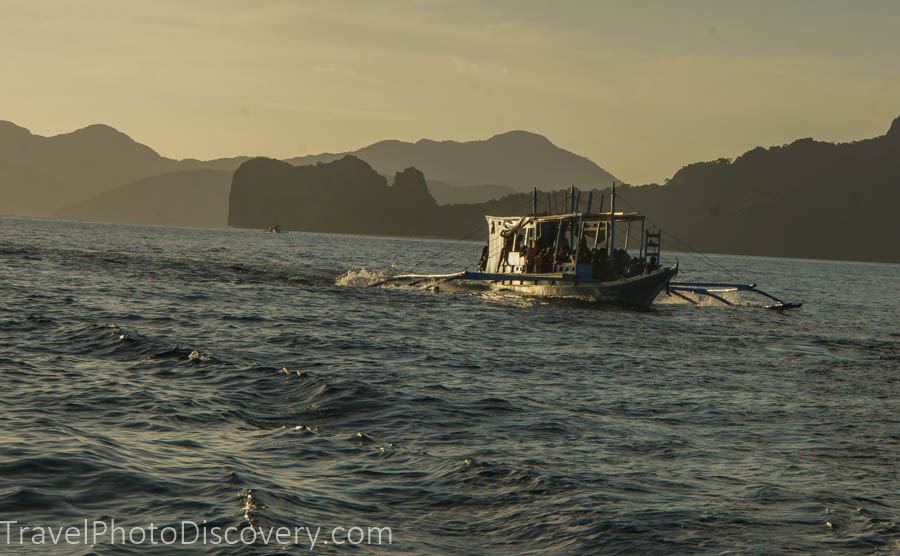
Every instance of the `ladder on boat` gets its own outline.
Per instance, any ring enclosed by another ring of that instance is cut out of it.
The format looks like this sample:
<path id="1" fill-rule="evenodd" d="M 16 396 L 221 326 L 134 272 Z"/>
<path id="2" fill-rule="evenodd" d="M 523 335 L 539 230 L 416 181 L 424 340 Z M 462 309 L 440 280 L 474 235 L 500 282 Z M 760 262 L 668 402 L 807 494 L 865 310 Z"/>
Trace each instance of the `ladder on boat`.
<path id="1" fill-rule="evenodd" d="M 658 264 L 660 260 L 661 238 L 661 231 L 652 232 L 648 230 L 645 232 L 644 245 L 644 255 L 645 261 L 651 257 L 655 257 L 655 260 Z"/>

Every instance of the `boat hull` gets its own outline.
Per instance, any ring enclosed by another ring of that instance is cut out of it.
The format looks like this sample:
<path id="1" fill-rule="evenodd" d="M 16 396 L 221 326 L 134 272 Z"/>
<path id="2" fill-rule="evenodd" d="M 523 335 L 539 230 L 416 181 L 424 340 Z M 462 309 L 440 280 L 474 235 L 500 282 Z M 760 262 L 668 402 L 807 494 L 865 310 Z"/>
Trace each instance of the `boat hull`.
<path id="1" fill-rule="evenodd" d="M 677 275 L 677 267 L 660 269 L 652 273 L 614 282 L 601 282 L 593 280 L 580 280 L 568 278 L 550 281 L 533 282 L 514 280 L 493 281 L 490 288 L 501 291 L 509 291 L 524 295 L 554 298 L 581 298 L 596 302 L 619 304 L 642 308 L 648 308 L 669 281 Z"/>

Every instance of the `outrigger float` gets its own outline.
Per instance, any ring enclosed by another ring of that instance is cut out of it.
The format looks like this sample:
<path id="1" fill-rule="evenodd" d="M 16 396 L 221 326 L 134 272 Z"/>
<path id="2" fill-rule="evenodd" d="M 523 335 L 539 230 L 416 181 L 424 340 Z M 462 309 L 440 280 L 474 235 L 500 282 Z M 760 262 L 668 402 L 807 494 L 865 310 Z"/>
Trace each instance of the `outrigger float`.
<path id="1" fill-rule="evenodd" d="M 545 298 L 578 298 L 592 301 L 648 308 L 662 292 L 695 304 L 705 297 L 733 305 L 724 295 L 731 292 L 747 292 L 759 294 L 775 302 L 767 307 L 773 309 L 799 308 L 801 303 L 788 303 L 756 288 L 756 284 L 740 284 L 701 282 L 672 282 L 678 273 L 678 262 L 666 268 L 660 264 L 661 231 L 646 228 L 646 217 L 636 212 L 617 212 L 615 188 L 613 184 L 609 211 L 604 213 L 602 197 L 599 212 L 591 212 L 591 195 L 584 212 L 578 212 L 580 197 L 573 186 L 566 200 L 568 212 L 552 213 L 549 198 L 547 212 L 539 214 L 537 192 L 535 188 L 532 213 L 524 216 L 485 216 L 490 234 L 476 272 L 467 270 L 448 274 L 407 274 L 394 276 L 374 283 L 372 287 L 390 284 L 418 285 L 422 283 L 469 282 L 487 283 L 491 289 Z M 635 256 L 628 252 L 632 225 L 640 227 L 640 241 Z M 616 249 L 616 229 L 625 226 L 624 248 Z"/>

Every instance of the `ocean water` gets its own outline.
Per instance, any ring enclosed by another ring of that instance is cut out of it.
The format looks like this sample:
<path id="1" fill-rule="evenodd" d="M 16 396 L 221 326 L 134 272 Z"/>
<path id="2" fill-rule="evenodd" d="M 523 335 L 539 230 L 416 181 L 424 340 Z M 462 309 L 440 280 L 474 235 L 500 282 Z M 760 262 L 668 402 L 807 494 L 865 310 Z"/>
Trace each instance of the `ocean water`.
<path id="1" fill-rule="evenodd" d="M 684 279 L 733 280 L 722 267 L 788 300 L 806 302 L 802 310 L 779 313 L 752 306 L 660 304 L 645 312 L 573 302 L 543 302 L 485 292 L 365 287 L 378 277 L 404 271 L 450 271 L 475 265 L 480 243 L 219 229 L 210 230 L 1 218 L 0 237 L 0 522 L 0 553 L 70 554 L 171 553 L 235 554 L 328 553 L 443 554 L 898 553 L 900 544 L 900 265 L 678 254 Z M 87 527 L 84 520 L 145 531 L 152 524 L 180 529 L 156 544 L 101 537 L 39 544 L 34 532 Z M 304 536 L 251 542 L 251 534 L 281 527 L 319 533 L 315 545 Z M 239 543 L 212 542 L 214 529 L 245 533 Z M 381 544 L 370 536 L 371 527 L 383 528 Z"/>

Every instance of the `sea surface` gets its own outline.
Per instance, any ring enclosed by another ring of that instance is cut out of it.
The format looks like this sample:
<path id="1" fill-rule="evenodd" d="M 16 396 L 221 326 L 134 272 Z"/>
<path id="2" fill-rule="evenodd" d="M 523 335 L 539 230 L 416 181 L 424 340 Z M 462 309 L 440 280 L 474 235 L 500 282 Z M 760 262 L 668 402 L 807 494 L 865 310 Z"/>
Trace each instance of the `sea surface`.
<path id="1" fill-rule="evenodd" d="M 676 253 L 684 280 L 748 280 L 804 308 L 781 313 L 754 306 L 659 304 L 646 312 L 567 301 L 549 302 L 475 291 L 366 287 L 379 277 L 410 271 L 448 272 L 475 265 L 481 243 L 222 229 L 199 229 L 0 218 L 0 521 L 12 521 L 9 538 L 0 524 L 0 553 L 69 554 L 280 554 L 325 553 L 434 554 L 900 553 L 900 265 Z M 83 527 L 84 520 L 131 528 L 196 525 L 208 541 L 190 544 L 192 529 L 169 545 L 111 540 L 36 544 L 31 528 Z M 209 535 L 215 527 L 250 533 L 279 527 L 321 529 L 317 540 L 216 544 Z M 381 541 L 354 543 L 372 527 L 391 529 Z"/>

